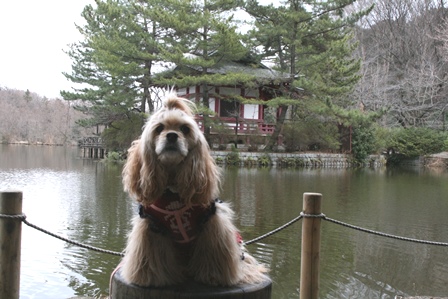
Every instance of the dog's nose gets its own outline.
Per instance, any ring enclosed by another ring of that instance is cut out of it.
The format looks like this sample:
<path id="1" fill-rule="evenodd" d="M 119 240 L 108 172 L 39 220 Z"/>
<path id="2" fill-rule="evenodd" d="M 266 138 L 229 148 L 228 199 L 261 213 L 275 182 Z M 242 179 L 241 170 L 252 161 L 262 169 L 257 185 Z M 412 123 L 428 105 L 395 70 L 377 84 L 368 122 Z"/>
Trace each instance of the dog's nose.
<path id="1" fill-rule="evenodd" d="M 168 141 L 168 142 L 172 143 L 176 142 L 178 138 L 178 134 L 174 133 L 168 133 L 166 137 Z"/>

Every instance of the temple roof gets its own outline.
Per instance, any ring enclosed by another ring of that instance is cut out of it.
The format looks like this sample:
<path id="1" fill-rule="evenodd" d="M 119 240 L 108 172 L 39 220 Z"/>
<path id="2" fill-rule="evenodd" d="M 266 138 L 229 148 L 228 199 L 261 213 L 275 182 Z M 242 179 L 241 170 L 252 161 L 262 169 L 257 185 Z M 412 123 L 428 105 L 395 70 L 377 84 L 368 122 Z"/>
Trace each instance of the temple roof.
<path id="1" fill-rule="evenodd" d="M 215 66 L 207 68 L 207 74 L 218 74 L 241 73 L 252 75 L 257 79 L 273 81 L 274 80 L 284 82 L 292 81 L 290 75 L 286 73 L 280 72 L 268 67 L 264 63 L 258 62 L 241 60 L 239 61 L 222 61 L 216 64 Z M 156 72 L 168 77 L 179 71 L 185 73 L 202 73 L 202 67 L 194 64 L 180 67 L 172 63 L 166 66 L 162 69 Z M 188 54 L 188 58 L 194 59 L 197 57 L 192 54 Z"/>

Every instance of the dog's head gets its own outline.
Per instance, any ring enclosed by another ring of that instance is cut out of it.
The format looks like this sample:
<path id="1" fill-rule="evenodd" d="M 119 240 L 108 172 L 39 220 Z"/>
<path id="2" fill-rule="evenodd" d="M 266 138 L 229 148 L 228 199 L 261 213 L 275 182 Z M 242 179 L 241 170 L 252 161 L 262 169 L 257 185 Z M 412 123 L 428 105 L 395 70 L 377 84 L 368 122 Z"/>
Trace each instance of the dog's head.
<path id="1" fill-rule="evenodd" d="M 203 136 L 193 118 L 193 114 L 185 99 L 178 98 L 174 96 L 170 96 L 164 101 L 164 106 L 151 117 L 145 126 L 142 136 L 142 146 L 147 147 L 146 152 L 156 153 L 158 161 L 167 167 L 176 166 L 184 160 L 192 149 L 205 142 Z"/>
<path id="2" fill-rule="evenodd" d="M 193 116 L 192 103 L 185 99 L 179 98 L 174 94 L 170 94 L 163 103 L 163 107 L 151 116 L 145 125 L 141 138 L 135 141 L 128 152 L 128 159 L 123 171 L 123 180 L 125 189 L 139 201 L 145 204 L 149 204 L 158 199 L 167 188 L 177 191 L 186 204 L 207 204 L 218 195 L 220 179 L 219 170 L 210 154 L 208 145 Z"/>

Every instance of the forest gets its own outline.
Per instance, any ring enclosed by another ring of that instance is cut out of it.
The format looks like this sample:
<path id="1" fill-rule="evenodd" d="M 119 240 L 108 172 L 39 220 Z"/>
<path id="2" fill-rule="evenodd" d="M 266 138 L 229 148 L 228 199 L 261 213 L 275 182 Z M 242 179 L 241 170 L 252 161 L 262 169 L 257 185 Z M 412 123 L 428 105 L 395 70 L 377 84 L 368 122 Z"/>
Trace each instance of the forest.
<path id="1" fill-rule="evenodd" d="M 350 97 L 366 111 L 387 110 L 381 120 L 381 124 L 387 127 L 428 127 L 445 130 L 447 113 L 448 95 L 447 76 L 448 62 L 448 30 L 446 1 L 438 1 L 416 0 L 412 1 L 398 0 L 386 1 L 376 1 L 375 8 L 366 18 L 360 20 L 356 27 L 356 41 L 360 44 L 354 53 L 362 62 L 360 79 Z"/>
<path id="2" fill-rule="evenodd" d="M 58 145 L 76 144 L 78 139 L 89 134 L 92 129 L 86 129 L 76 125 L 77 121 L 86 116 L 77 111 L 67 102 L 61 99 L 49 99 L 33 92 L 10 89 L 4 87 L 0 89 L 0 143 L 24 143 L 35 144 Z"/>
<path id="3" fill-rule="evenodd" d="M 255 80 L 250 74 L 235 73 L 212 75 L 206 71 L 226 61 L 242 61 L 255 65 L 264 63 L 291 78 L 287 87 L 275 91 L 275 96 L 267 105 L 281 112 L 275 118 L 275 133 L 266 145 L 266 150 L 276 150 L 275 143 L 281 133 L 287 151 L 308 150 L 341 151 L 341 133 L 337 127 L 351 128 L 352 136 L 352 152 L 357 160 L 363 160 L 367 155 L 391 150 L 412 156 L 447 150 L 446 122 L 448 118 L 448 37 L 447 4 L 445 0 L 334 0 L 322 1 L 300 0 L 276 1 L 269 6 L 258 0 L 144 0 L 97 0 L 95 5 L 87 5 L 81 13 L 87 24 L 77 27 L 85 39 L 71 45 L 67 53 L 72 60 L 72 72 L 63 74 L 73 83 L 74 91 L 61 91 L 62 100 L 35 100 L 42 111 L 37 113 L 49 124 L 42 127 L 53 131 L 30 136 L 32 130 L 39 130 L 37 125 L 31 128 L 25 119 L 22 130 L 3 123 L 0 131 L 3 140 L 16 139 L 56 140 L 66 142 L 79 135 L 82 128 L 91 130 L 99 125 L 107 127 L 103 136 L 112 150 L 124 150 L 139 134 L 144 120 L 154 109 L 159 98 L 157 92 L 161 86 L 178 86 L 200 85 L 203 91 L 201 104 L 208 108 L 209 92 L 215 84 L 253 88 L 264 86 L 265 82 Z M 1 90 L 0 101 L 17 93 L 8 105 L 18 108 L 27 96 L 15 91 Z M 177 65 L 179 70 L 175 74 L 159 71 L 171 65 Z M 62 106 L 60 113 L 48 114 L 50 107 Z M 66 126 L 51 126 L 57 119 L 65 122 Z M 245 103 L 246 99 L 235 97 L 234 101 Z M 195 70 L 194 76 L 185 69 Z"/>

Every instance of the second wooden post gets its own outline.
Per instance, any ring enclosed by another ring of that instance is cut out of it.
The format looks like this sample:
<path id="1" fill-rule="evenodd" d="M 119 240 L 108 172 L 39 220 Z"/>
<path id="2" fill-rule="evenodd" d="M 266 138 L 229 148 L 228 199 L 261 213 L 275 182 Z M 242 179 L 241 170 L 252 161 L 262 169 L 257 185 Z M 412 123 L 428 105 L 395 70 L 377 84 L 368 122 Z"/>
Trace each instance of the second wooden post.
<path id="1" fill-rule="evenodd" d="M 320 254 L 321 222 L 321 218 L 306 217 L 306 215 L 303 220 L 302 227 L 301 263 L 300 290 L 300 299 L 317 299 L 319 291 L 319 276 Z M 322 194 L 316 193 L 304 193 L 303 198 L 303 213 L 307 215 L 317 215 L 321 214 L 321 206 Z"/>
<path id="2" fill-rule="evenodd" d="M 0 218 L 0 298 L 19 299 L 20 281 L 20 268 L 21 246 L 21 233 L 22 223 L 20 219 L 12 218 Z M 0 214 L 9 215 L 22 215 L 22 192 L 16 191 L 5 191 L 0 193 Z"/>

